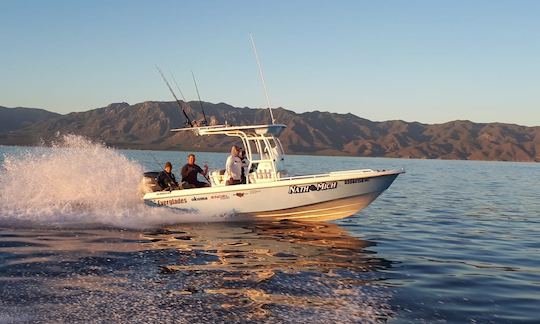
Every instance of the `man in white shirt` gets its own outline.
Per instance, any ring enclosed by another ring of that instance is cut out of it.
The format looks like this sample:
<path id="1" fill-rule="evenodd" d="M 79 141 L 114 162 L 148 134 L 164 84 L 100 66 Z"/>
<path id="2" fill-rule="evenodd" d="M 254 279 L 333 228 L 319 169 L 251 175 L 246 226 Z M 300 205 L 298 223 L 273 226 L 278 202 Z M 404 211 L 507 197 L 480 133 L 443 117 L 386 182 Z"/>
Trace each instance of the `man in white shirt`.
<path id="1" fill-rule="evenodd" d="M 227 159 L 225 168 L 226 170 L 225 175 L 227 180 L 225 185 L 232 185 L 241 184 L 242 162 L 238 156 L 239 152 L 239 148 L 235 144 L 231 149 L 231 155 Z"/>

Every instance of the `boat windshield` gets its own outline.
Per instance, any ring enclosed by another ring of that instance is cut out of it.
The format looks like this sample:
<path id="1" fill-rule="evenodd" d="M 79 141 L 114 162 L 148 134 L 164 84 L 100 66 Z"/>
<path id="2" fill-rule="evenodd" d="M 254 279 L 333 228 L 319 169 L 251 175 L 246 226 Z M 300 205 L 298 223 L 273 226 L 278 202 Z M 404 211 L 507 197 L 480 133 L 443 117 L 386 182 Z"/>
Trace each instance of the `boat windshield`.
<path id="1" fill-rule="evenodd" d="M 284 152 L 281 143 L 277 137 L 287 127 L 282 124 L 273 124 L 271 125 L 233 126 L 223 125 L 209 126 L 192 128 L 176 129 L 171 131 L 185 131 L 189 130 L 193 131 L 198 135 L 223 135 L 240 138 L 246 151 L 249 162 L 248 175 L 248 183 L 277 180 L 286 173 L 284 166 Z M 220 184 L 224 181 L 216 180 L 215 184 Z"/>

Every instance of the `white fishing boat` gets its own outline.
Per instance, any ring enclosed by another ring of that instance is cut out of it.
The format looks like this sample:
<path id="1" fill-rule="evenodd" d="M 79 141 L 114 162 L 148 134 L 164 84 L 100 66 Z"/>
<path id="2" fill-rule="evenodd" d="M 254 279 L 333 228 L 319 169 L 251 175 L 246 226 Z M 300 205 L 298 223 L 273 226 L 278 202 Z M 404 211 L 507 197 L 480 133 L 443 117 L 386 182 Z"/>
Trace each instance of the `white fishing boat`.
<path id="1" fill-rule="evenodd" d="M 266 219 L 280 220 L 284 219 L 306 221 L 326 221 L 339 219 L 353 215 L 368 205 L 387 189 L 403 170 L 378 170 L 366 169 L 339 171 L 310 175 L 288 175 L 285 169 L 285 155 L 278 137 L 287 126 L 281 124 L 241 126 L 220 125 L 176 129 L 172 131 L 191 131 L 200 136 L 214 136 L 221 135 L 237 137 L 242 141 L 249 163 L 245 184 L 227 185 L 223 170 L 215 170 L 209 173 L 210 187 L 164 191 L 147 190 L 143 198 L 146 204 L 180 209 L 209 216 L 224 216 L 227 220 Z M 156 180 L 151 177 L 144 177 L 148 188 Z"/>
<path id="2" fill-rule="evenodd" d="M 242 141 L 249 163 L 246 169 L 245 184 L 228 185 L 224 170 L 213 170 L 208 179 L 211 187 L 165 191 L 156 191 L 156 172 L 144 178 L 147 189 L 143 198 L 146 204 L 180 209 L 209 216 L 223 216 L 230 220 L 254 220 L 259 219 L 313 221 L 327 221 L 348 217 L 358 212 L 369 204 L 385 191 L 403 170 L 376 170 L 368 169 L 337 171 L 322 174 L 289 176 L 285 169 L 285 156 L 282 145 L 278 138 L 287 125 L 276 124 L 273 114 L 254 40 L 250 34 L 251 40 L 266 98 L 272 124 L 264 125 L 234 126 L 224 125 L 208 126 L 206 117 L 193 71 L 192 75 L 204 119 L 202 128 L 192 122 L 162 71 L 156 66 L 158 71 L 183 113 L 188 127 L 171 131 L 192 131 L 199 136 L 216 136 L 221 135 L 237 137 Z"/>

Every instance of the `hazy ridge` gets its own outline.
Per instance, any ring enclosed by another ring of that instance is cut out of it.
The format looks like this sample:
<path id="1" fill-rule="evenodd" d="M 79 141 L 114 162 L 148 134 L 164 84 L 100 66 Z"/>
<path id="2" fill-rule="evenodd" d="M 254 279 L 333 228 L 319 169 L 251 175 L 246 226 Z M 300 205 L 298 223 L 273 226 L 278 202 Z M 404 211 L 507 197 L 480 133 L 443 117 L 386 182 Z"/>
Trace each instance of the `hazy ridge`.
<path id="1" fill-rule="evenodd" d="M 51 118 L 52 117 L 60 116 L 60 114 L 41 109 L 31 108 L 23 108 L 19 107 L 15 108 L 8 108 L 0 106 L 0 133 L 6 132 L 23 128 L 30 125 L 34 124 L 35 122 Z"/>
<path id="2" fill-rule="evenodd" d="M 276 122 L 288 125 L 280 138 L 287 153 L 387 157 L 486 160 L 519 161 L 540 161 L 540 127 L 531 127 L 500 123 L 476 123 L 460 120 L 439 124 L 425 124 L 398 120 L 375 122 L 350 114 L 341 114 L 316 111 L 299 114 L 282 108 L 273 109 Z M 176 102 L 153 102 L 149 101 L 132 105 L 125 103 L 115 103 L 103 108 L 61 115 L 37 109 L 0 107 L 0 145 L 34 145 L 54 139 L 58 133 L 71 133 L 83 135 L 119 148 L 166 150 L 227 151 L 234 139 L 223 137 L 205 137 L 197 138 L 190 132 L 170 132 L 171 128 L 184 127 L 185 120 Z M 224 103 L 214 104 L 204 102 L 204 108 L 208 119 L 213 123 L 226 123 L 236 125 L 270 123 L 268 109 L 237 108 Z M 202 119 L 199 102 L 191 102 L 186 108 L 187 113 L 197 119 Z"/>

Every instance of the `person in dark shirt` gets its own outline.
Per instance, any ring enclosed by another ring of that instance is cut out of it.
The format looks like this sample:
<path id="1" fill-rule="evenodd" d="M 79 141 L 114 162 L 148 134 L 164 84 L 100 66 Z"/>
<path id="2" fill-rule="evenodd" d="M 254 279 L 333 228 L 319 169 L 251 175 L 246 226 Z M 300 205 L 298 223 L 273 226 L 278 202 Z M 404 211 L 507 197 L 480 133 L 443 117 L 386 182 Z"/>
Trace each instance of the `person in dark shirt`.
<path id="1" fill-rule="evenodd" d="M 188 163 L 182 167 L 181 172 L 182 176 L 182 180 L 184 188 L 193 188 L 210 187 L 209 183 L 202 182 L 198 181 L 197 176 L 200 172 L 205 178 L 208 172 L 208 167 L 205 163 L 204 170 L 199 167 L 195 162 L 196 158 L 194 154 L 189 154 L 188 159 L 187 158 Z"/>
<path id="2" fill-rule="evenodd" d="M 241 183 L 246 184 L 247 182 L 247 169 L 249 165 L 249 160 L 247 159 L 247 155 L 245 150 L 242 148 L 240 148 L 238 157 L 239 157 L 242 163 L 241 176 Z"/>
<path id="3" fill-rule="evenodd" d="M 173 173 L 171 172 L 172 170 L 172 165 L 170 162 L 166 162 L 164 169 L 158 176 L 157 181 L 162 190 L 170 190 L 179 189 L 178 184 Z"/>

